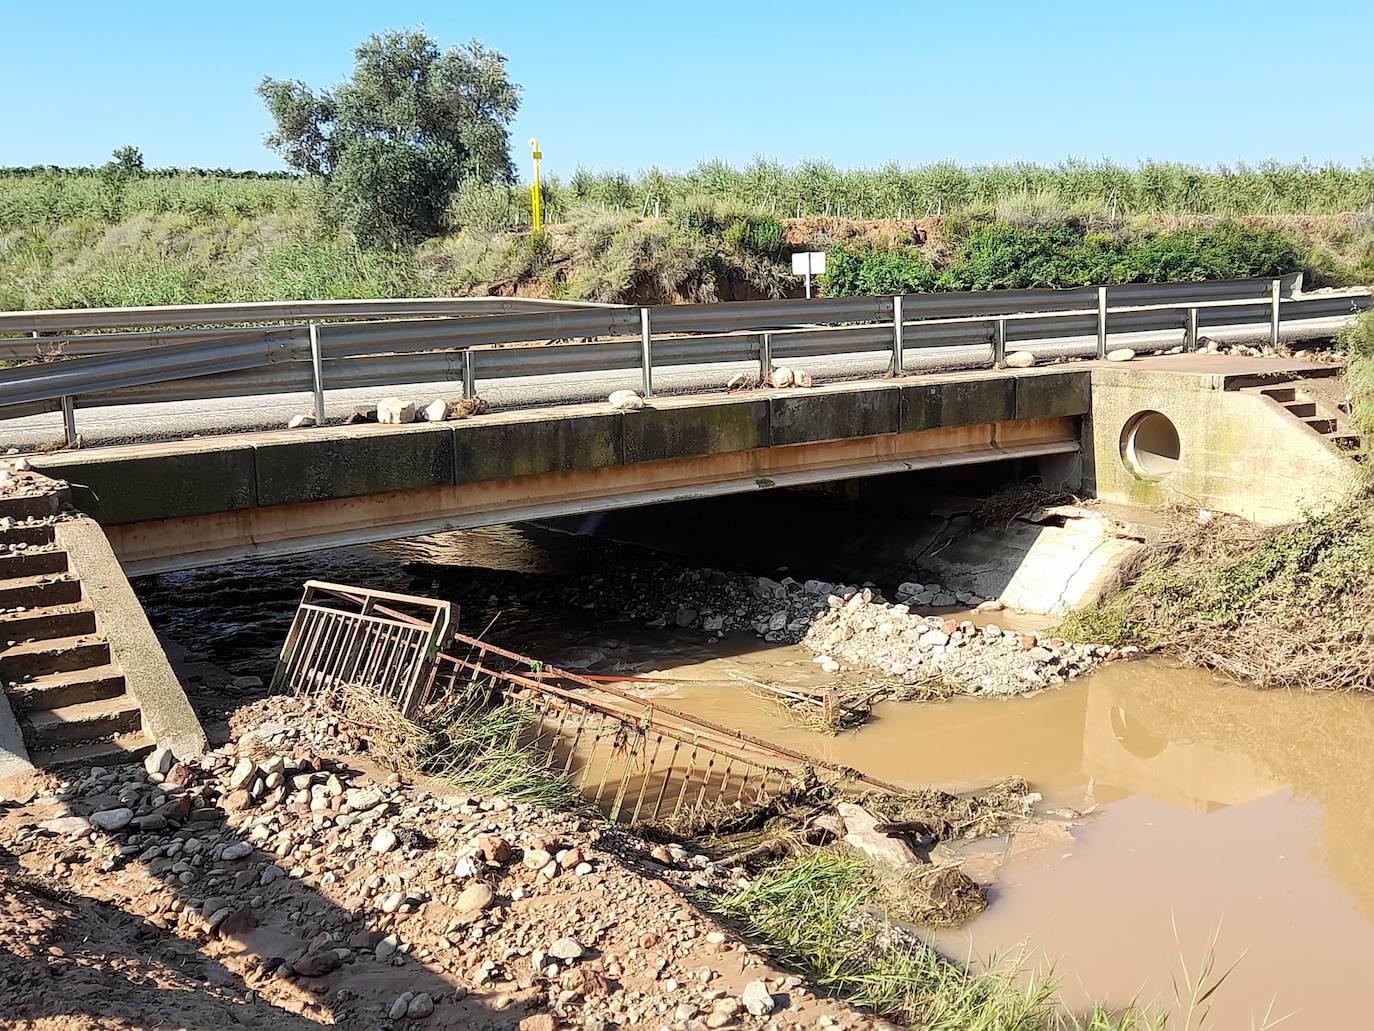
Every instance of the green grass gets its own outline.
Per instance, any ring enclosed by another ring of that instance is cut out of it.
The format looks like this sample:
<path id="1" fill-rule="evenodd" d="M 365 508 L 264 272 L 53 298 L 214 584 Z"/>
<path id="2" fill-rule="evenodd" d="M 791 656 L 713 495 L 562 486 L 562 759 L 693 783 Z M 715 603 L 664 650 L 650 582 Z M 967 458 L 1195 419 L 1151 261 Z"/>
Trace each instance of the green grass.
<path id="1" fill-rule="evenodd" d="M 1027 976 L 1019 963 L 993 963 L 989 972 L 973 973 L 946 961 L 926 943 L 885 933 L 881 925 L 860 919 L 860 910 L 877 895 L 878 887 L 869 866 L 857 857 L 830 852 L 814 852 L 784 861 L 755 879 L 748 888 L 706 903 L 717 913 L 739 924 L 746 934 L 764 943 L 779 960 L 803 972 L 822 990 L 910 1026 L 937 1031 L 1038 1031 L 1045 1029 L 1134 1029 L 1156 1026 L 1147 1013 L 1134 1009 L 1116 1016 L 1101 1010 L 1077 1017 L 1061 1014 L 1055 1005 L 1053 982 Z"/>

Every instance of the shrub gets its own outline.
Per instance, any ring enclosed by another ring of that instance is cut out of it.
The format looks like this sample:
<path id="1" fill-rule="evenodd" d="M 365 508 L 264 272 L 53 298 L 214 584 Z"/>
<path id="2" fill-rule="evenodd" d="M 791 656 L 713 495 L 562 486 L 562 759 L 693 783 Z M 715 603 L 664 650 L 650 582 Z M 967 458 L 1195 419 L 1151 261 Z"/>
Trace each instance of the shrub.
<path id="1" fill-rule="evenodd" d="M 835 245 L 828 249 L 826 272 L 821 278 L 822 289 L 827 296 L 902 294 L 928 291 L 936 288 L 937 276 L 935 269 L 917 249 L 909 247 L 882 249 L 866 243 L 851 247 Z"/>

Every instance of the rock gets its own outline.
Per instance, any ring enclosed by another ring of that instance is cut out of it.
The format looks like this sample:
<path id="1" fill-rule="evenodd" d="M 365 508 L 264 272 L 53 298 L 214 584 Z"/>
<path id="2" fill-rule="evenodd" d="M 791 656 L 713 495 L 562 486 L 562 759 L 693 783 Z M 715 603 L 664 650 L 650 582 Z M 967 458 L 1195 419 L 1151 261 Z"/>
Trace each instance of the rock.
<path id="1" fill-rule="evenodd" d="M 527 1016 L 520 1020 L 518 1027 L 519 1031 L 557 1031 L 557 1022 L 554 1016 L 548 1013 L 540 1013 Z"/>
<path id="2" fill-rule="evenodd" d="M 585 949 L 577 940 L 570 937 L 565 937 L 557 940 L 548 947 L 548 954 L 554 958 L 567 962 L 575 961 L 584 955 Z"/>
<path id="3" fill-rule="evenodd" d="M 371 850 L 380 854 L 388 852 L 396 846 L 397 842 L 397 838 L 394 832 L 389 829 L 384 828 L 378 831 L 371 841 Z"/>
<path id="4" fill-rule="evenodd" d="M 132 809 L 124 807 L 103 810 L 92 814 L 89 819 L 91 824 L 102 830 L 109 832 L 119 831 L 125 827 L 132 821 L 134 814 Z"/>
<path id="5" fill-rule="evenodd" d="M 235 689 L 242 690 L 255 690 L 263 687 L 263 682 L 261 678 L 257 676 L 235 676 L 232 681 L 232 685 Z"/>
<path id="6" fill-rule="evenodd" d="M 809 388 L 813 386 L 813 379 L 809 372 L 802 370 L 793 370 L 793 386 L 800 388 Z"/>
<path id="7" fill-rule="evenodd" d="M 396 397 L 388 397 L 379 401 L 377 405 L 377 419 L 379 423 L 395 425 L 412 423 L 415 419 L 416 409 L 415 404 Z"/>
<path id="8" fill-rule="evenodd" d="M 949 634 L 940 629 L 933 629 L 921 634 L 918 640 L 921 646 L 927 648 L 939 647 L 947 645 L 949 641 Z"/>
<path id="9" fill-rule="evenodd" d="M 475 882 L 466 886 L 458 896 L 455 908 L 462 912 L 471 912 L 484 910 L 491 906 L 495 897 L 493 890 L 486 883 Z"/>
<path id="10" fill-rule="evenodd" d="M 348 417 L 346 421 L 348 425 L 355 425 L 367 423 L 376 423 L 378 420 L 378 413 L 376 407 L 370 408 L 359 408 L 354 410 Z"/>
<path id="11" fill-rule="evenodd" d="M 259 878 L 259 884 L 264 886 L 270 884 L 284 876 L 285 872 L 281 867 L 274 865 L 268 865 L 263 869 Z"/>
<path id="12" fill-rule="evenodd" d="M 374 787 L 367 788 L 351 788 L 346 790 L 344 794 L 344 801 L 352 812 L 359 813 L 369 811 L 384 802 L 384 795 L 380 790 Z"/>
<path id="13" fill-rule="evenodd" d="M 231 773 L 228 785 L 231 792 L 237 791 L 247 787 L 257 773 L 256 764 L 250 759 L 245 757 L 238 762 Z"/>
<path id="14" fill-rule="evenodd" d="M 386 959 L 395 954 L 399 947 L 399 939 L 394 935 L 388 935 L 377 942 L 374 948 L 374 953 L 377 959 Z"/>
<path id="15" fill-rule="evenodd" d="M 1001 611 L 1006 607 L 1000 599 L 990 599 L 982 602 L 976 606 L 976 611 L 982 612 Z"/>
<path id="16" fill-rule="evenodd" d="M 547 866 L 553 859 L 550 853 L 544 849 L 532 848 L 526 850 L 523 859 L 523 865 L 532 870 L 538 870 Z"/>
<path id="17" fill-rule="evenodd" d="M 618 411 L 637 411 L 644 409 L 644 400 L 637 392 L 630 390 L 618 390 L 611 393 L 608 398 L 609 404 Z"/>
<path id="18" fill-rule="evenodd" d="M 1130 348 L 1119 348 L 1111 351 L 1105 356 L 1107 360 L 1113 362 L 1123 362 L 1132 360 L 1136 356 L 1136 352 Z"/>
<path id="19" fill-rule="evenodd" d="M 766 983 L 760 980 L 756 980 L 748 983 L 741 994 L 740 1000 L 747 1012 L 754 1016 L 765 1016 L 773 1012 L 776 1006 L 774 998 L 768 989 Z"/>
<path id="20" fill-rule="evenodd" d="M 439 422 L 447 420 L 450 415 L 450 406 L 448 402 L 442 399 L 435 399 L 421 411 L 421 417 L 424 421 Z"/>
<path id="21" fill-rule="evenodd" d="M 507 863 L 511 856 L 511 845 L 506 839 L 496 836 L 487 835 L 478 839 L 475 846 L 487 862 L 501 864 Z"/>
<path id="22" fill-rule="evenodd" d="M 793 370 L 785 366 L 776 366 L 770 370 L 766 381 L 769 386 L 780 389 L 787 388 L 794 385 L 795 377 Z"/>
<path id="23" fill-rule="evenodd" d="M 292 964 L 292 969 L 298 976 L 307 977 L 319 977 L 327 975 L 337 969 L 341 963 L 340 957 L 335 949 L 318 949 L 303 956 Z"/>
<path id="24" fill-rule="evenodd" d="M 252 852 L 253 848 L 252 844 L 248 842 L 237 842 L 225 847 L 221 854 L 222 859 L 229 861 L 235 861 L 246 857 Z"/>
<path id="25" fill-rule="evenodd" d="M 415 997 L 415 993 L 408 991 L 401 994 L 393 1003 L 389 1010 L 389 1018 L 393 1020 L 399 1020 L 407 1016 L 409 1005 Z"/>
<path id="26" fill-rule="evenodd" d="M 56 817 L 38 823 L 40 829 L 51 833 L 76 836 L 89 832 L 92 823 L 84 817 L 72 815 L 74 816 Z"/>
<path id="27" fill-rule="evenodd" d="M 422 992 L 416 994 L 410 1001 L 405 1014 L 412 1019 L 422 1019 L 429 1016 L 434 1012 L 435 1006 L 431 996 L 427 993 Z"/>
<path id="28" fill-rule="evenodd" d="M 874 861 L 888 866 L 903 867 L 921 864 L 921 859 L 905 841 L 876 831 L 877 820 L 862 807 L 853 803 L 841 803 L 836 806 L 836 811 L 845 824 L 845 843 Z"/>
<path id="29" fill-rule="evenodd" d="M 688 607 L 682 607 L 678 609 L 675 617 L 675 621 L 678 626 L 686 628 L 694 625 L 699 617 L 699 613 L 695 609 Z"/>
<path id="30" fill-rule="evenodd" d="M 485 414 L 489 411 L 489 405 L 484 399 L 478 396 L 461 398 L 449 404 L 449 418 L 459 420 Z"/>
<path id="31" fill-rule="evenodd" d="M 841 668 L 841 664 L 831 657 L 825 656 L 819 664 L 822 671 L 826 673 L 837 673 Z"/>
<path id="32" fill-rule="evenodd" d="M 287 425 L 288 429 L 310 428 L 316 426 L 316 417 L 312 414 L 298 414 L 291 417 Z"/>
<path id="33" fill-rule="evenodd" d="M 1036 358 L 1030 351 L 1016 351 L 1006 356 L 1003 363 L 1006 368 L 1029 368 L 1035 365 Z"/>
<path id="34" fill-rule="evenodd" d="M 176 757 L 170 748 L 164 745 L 156 748 L 146 758 L 144 763 L 146 771 L 151 775 L 165 776 L 176 763 Z"/>

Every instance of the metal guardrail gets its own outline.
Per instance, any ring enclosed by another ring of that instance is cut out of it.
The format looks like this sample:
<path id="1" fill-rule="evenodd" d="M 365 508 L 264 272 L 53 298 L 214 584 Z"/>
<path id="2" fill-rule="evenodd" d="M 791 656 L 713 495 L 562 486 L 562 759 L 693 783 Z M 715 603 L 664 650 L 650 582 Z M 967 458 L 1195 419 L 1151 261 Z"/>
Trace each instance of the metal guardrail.
<path id="1" fill-rule="evenodd" d="M 513 297 L 468 297 L 460 298 L 404 298 L 280 301 L 0 312 L 0 335 L 23 334 L 53 335 L 78 330 L 124 330 L 152 327 L 224 326 L 232 324 L 416 317 L 474 316 L 568 309 L 615 308 L 623 305 Z"/>
<path id="2" fill-rule="evenodd" d="M 1109 334 L 1179 331 L 1186 346 L 1194 346 L 1202 329 L 1219 325 L 1264 326 L 1275 343 L 1283 319 L 1344 318 L 1370 303 L 1368 292 L 1295 296 L 1299 279 L 1285 279 L 1036 290 L 642 307 L 590 306 L 495 316 L 337 323 L 177 334 L 105 334 L 77 339 L 108 341 L 111 352 L 0 371 L 0 411 L 8 417 L 62 409 L 70 441 L 75 441 L 75 400 L 101 405 L 292 392 L 313 392 L 317 421 L 324 422 L 324 389 L 439 381 L 460 382 L 469 397 L 480 380 L 639 369 L 644 394 L 652 394 L 654 368 L 757 360 L 764 375 L 774 360 L 887 351 L 889 372 L 901 374 L 912 349 L 958 346 L 987 347 L 985 361 L 999 362 L 1010 347 L 1025 342 L 1095 337 L 1098 356 L 1106 353 Z M 135 335 L 128 349 L 119 342 Z"/>

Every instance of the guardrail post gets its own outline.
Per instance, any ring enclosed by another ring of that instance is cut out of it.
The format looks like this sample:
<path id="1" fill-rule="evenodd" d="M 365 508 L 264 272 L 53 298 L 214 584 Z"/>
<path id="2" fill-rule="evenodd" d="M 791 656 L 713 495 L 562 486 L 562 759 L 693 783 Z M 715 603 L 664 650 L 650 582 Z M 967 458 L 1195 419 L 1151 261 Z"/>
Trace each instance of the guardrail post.
<path id="1" fill-rule="evenodd" d="M 893 326 L 892 351 L 890 371 L 893 376 L 901 376 L 904 370 L 903 317 L 903 299 L 901 295 L 893 295 Z"/>
<path id="2" fill-rule="evenodd" d="M 476 396 L 475 383 L 475 373 L 473 353 L 470 349 L 466 348 L 461 352 L 462 358 L 462 371 L 463 395 L 465 399 L 470 399 Z"/>
<path id="3" fill-rule="evenodd" d="M 760 335 L 759 358 L 759 385 L 765 385 L 772 370 L 771 345 L 771 333 L 764 333 Z"/>
<path id="4" fill-rule="evenodd" d="M 319 338 L 319 325 L 313 322 L 309 324 L 309 337 L 312 366 L 315 422 L 317 426 L 323 426 L 326 421 L 323 380 L 322 356 Z"/>
<path id="5" fill-rule="evenodd" d="M 993 364 L 998 365 L 1005 361 L 1006 355 L 1007 323 L 1006 318 L 998 318 L 995 323 L 993 338 Z"/>
<path id="6" fill-rule="evenodd" d="M 67 447 L 76 447 L 79 442 L 75 419 L 75 402 L 73 397 L 64 395 L 61 399 L 61 406 L 64 423 L 65 439 Z"/>
<path id="7" fill-rule="evenodd" d="M 640 311 L 642 362 L 642 393 L 645 398 L 652 396 L 652 368 L 650 308 L 641 306 Z"/>
<path id="8" fill-rule="evenodd" d="M 1105 359 L 1107 352 L 1107 288 L 1099 285 L 1098 290 L 1097 343 L 1097 355 L 1098 359 Z"/>
<path id="9" fill-rule="evenodd" d="M 1269 343 L 1272 348 L 1277 348 L 1279 343 L 1280 325 L 1280 301 L 1281 279 L 1272 279 L 1271 288 L 1271 309 Z"/>
<path id="10" fill-rule="evenodd" d="M 1191 352 L 1198 350 L 1198 310 L 1195 306 L 1187 309 L 1185 333 L 1185 350 Z"/>

